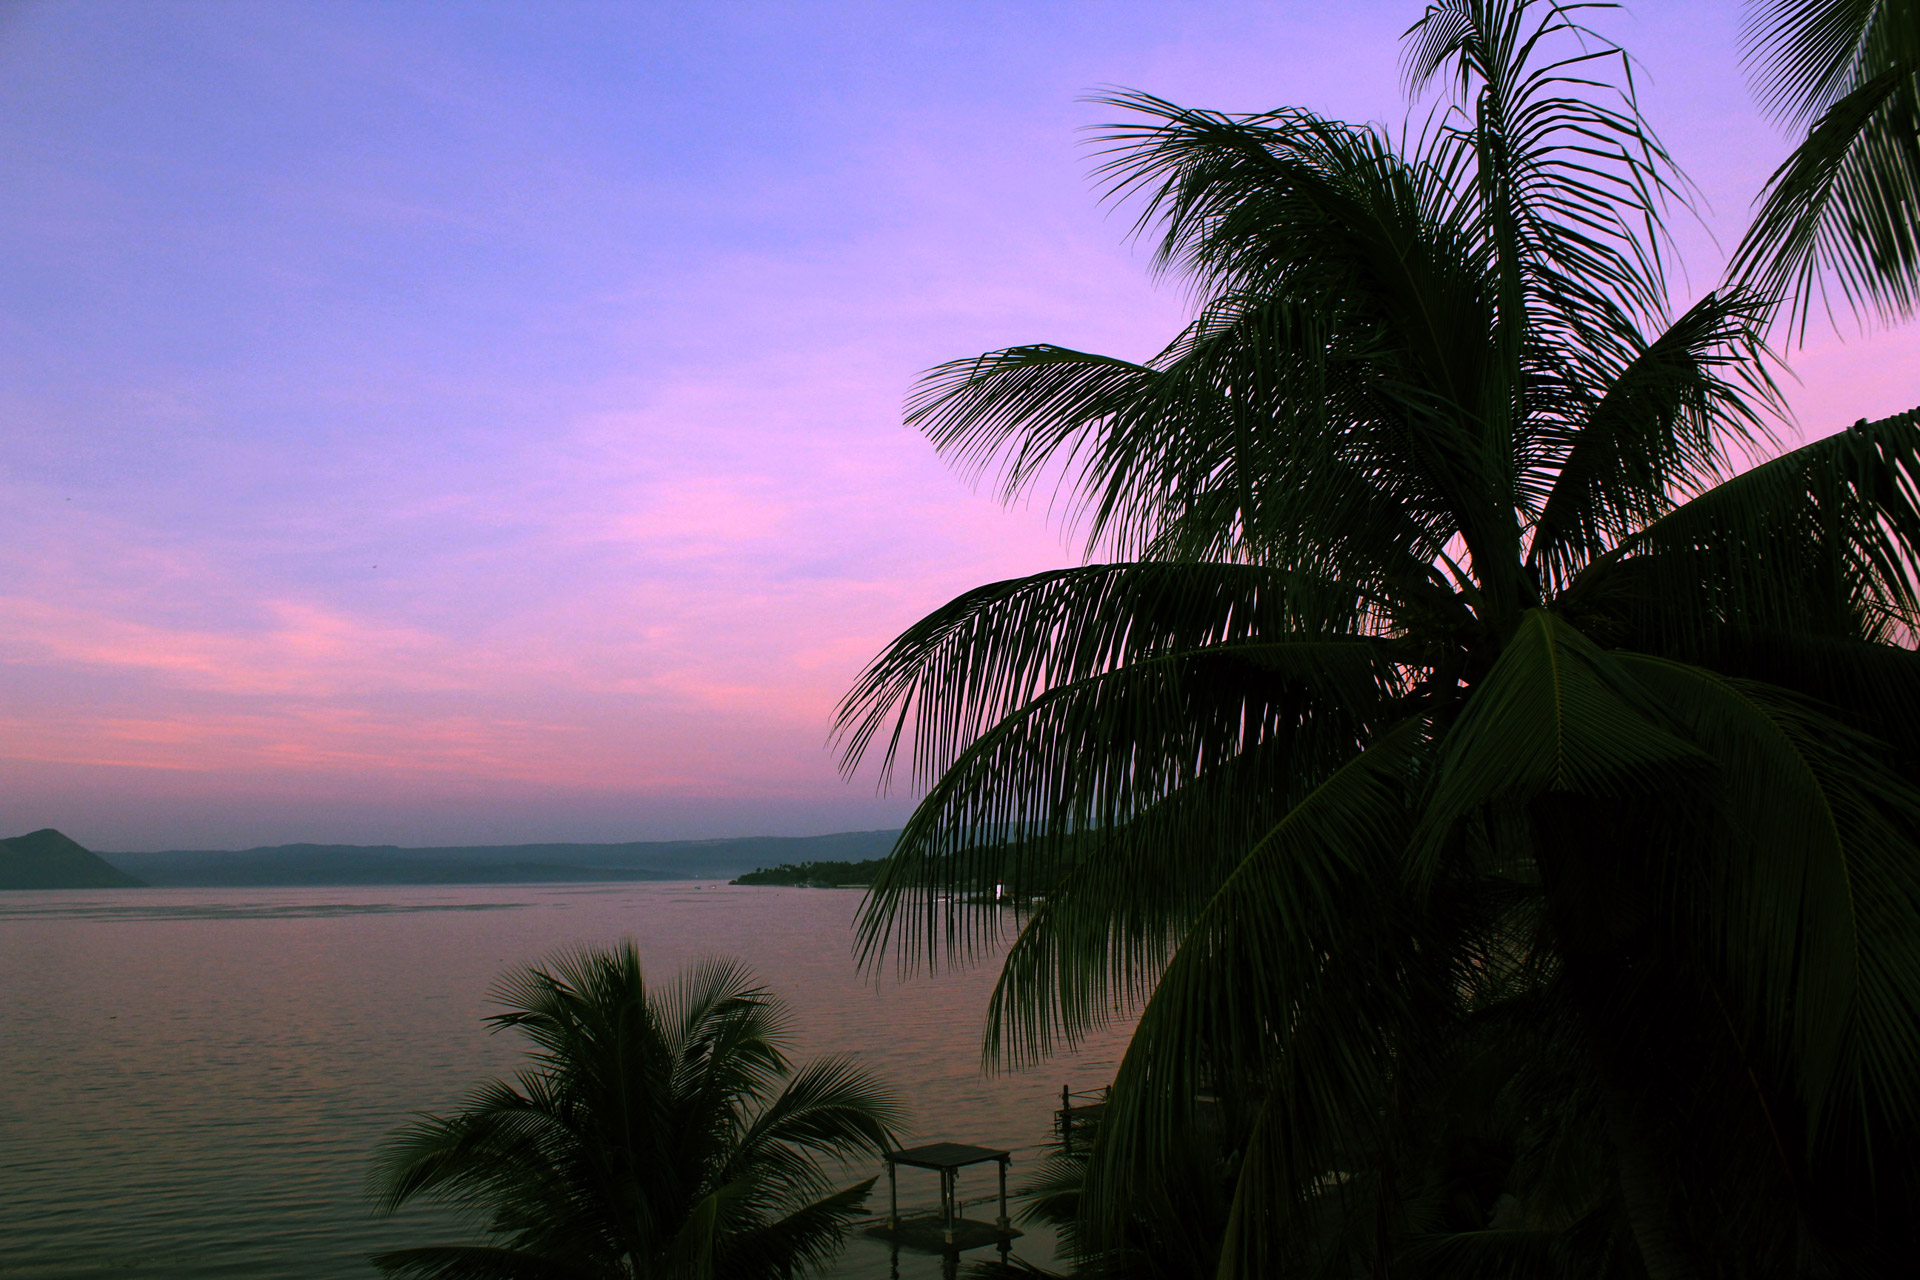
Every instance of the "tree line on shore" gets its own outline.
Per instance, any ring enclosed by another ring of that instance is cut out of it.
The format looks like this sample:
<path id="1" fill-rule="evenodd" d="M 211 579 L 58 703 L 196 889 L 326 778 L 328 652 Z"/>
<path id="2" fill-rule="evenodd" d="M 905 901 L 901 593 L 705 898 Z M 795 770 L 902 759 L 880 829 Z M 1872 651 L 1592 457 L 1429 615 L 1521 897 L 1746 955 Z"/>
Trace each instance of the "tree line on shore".
<path id="1" fill-rule="evenodd" d="M 733 885 L 759 886 L 838 887 L 865 887 L 871 885 L 885 859 L 873 859 L 854 862 L 829 860 L 782 864 L 772 867 L 759 868 L 741 875 L 728 882 Z"/>

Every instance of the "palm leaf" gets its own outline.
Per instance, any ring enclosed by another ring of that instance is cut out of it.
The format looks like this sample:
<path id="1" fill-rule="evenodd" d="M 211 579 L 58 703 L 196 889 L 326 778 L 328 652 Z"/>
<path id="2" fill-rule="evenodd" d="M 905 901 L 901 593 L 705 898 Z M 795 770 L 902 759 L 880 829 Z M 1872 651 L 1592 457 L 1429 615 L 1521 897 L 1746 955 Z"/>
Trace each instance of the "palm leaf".
<path id="1" fill-rule="evenodd" d="M 1047 690 L 984 732 L 961 753 L 911 815 L 862 910 L 861 948 L 872 957 L 896 934 L 904 948 L 944 940 L 962 952 L 995 932 L 1001 917 L 989 908 L 951 902 L 1004 880 L 1008 852 L 1016 856 L 1011 875 L 1021 876 L 1025 857 L 1056 857 L 1064 842 L 1132 824 L 1212 770 L 1270 745 L 1263 759 L 1288 759 L 1311 774 L 1349 749 L 1369 720 L 1401 692 L 1389 652 L 1367 637 L 1312 637 L 1228 645 L 1158 656 Z"/>
<path id="2" fill-rule="evenodd" d="M 1793 1076 L 1809 1111 L 1809 1141 L 1836 1122 L 1835 1107 L 1861 1107 L 1910 1124 L 1920 1113 L 1910 1071 L 1893 1065 L 1920 1057 L 1920 1010 L 1899 994 L 1920 981 L 1920 943 L 1908 926 L 1920 908 L 1920 872 L 1912 856 L 1920 811 L 1920 789 L 1884 768 L 1885 749 L 1780 690 L 1666 660 L 1622 654 L 1616 660 L 1659 698 L 1666 712 L 1715 760 L 1721 837 L 1705 849 L 1710 896 L 1697 907 L 1699 927 L 1715 938 L 1741 1012 L 1760 1032 L 1759 1040 Z"/>
<path id="3" fill-rule="evenodd" d="M 1064 845 L 1070 861 L 1057 876 L 1037 883 L 1041 899 L 1023 921 L 1003 961 L 989 1002 L 983 1060 L 989 1065 L 1019 1067 L 1037 1063 L 1061 1044 L 1076 1045 L 1088 1031 L 1131 1016 L 1155 987 L 1169 956 L 1245 855 L 1270 830 L 1319 771 L 1286 767 L 1287 754 L 1270 746 L 1255 749 L 1208 771 L 1133 821 L 1117 827 L 1079 833 Z"/>
<path id="4" fill-rule="evenodd" d="M 1772 298 L 1788 301 L 1788 327 L 1803 339 L 1814 302 L 1836 287 L 1845 306 L 1892 324 L 1912 312 L 1920 290 L 1920 79 L 1919 51 L 1872 75 L 1834 103 L 1815 123 L 1805 139 L 1769 179 L 1754 220 L 1729 263 L 1729 277 Z"/>
<path id="5" fill-rule="evenodd" d="M 882 743 L 879 765 L 883 782 L 891 775 L 910 727 L 912 781 L 923 786 L 944 774 L 988 728 L 1050 689 L 1107 674 L 1142 659 L 1300 632 L 1336 635 L 1358 629 L 1367 605 L 1350 591 L 1254 565 L 1151 563 L 1086 565 L 992 584 L 962 595 L 908 629 L 871 663 L 841 703 L 835 731 L 848 770 Z"/>
<path id="6" fill-rule="evenodd" d="M 1457 720 L 1442 739 L 1414 846 L 1414 873 L 1429 883 L 1438 872 L 1442 844 L 1462 819 L 1496 801 L 1521 802 L 1551 790 L 1603 797 L 1657 790 L 1674 775 L 1672 770 L 1701 762 L 1701 752 L 1663 725 L 1655 701 L 1620 664 L 1554 614 L 1544 609 L 1527 612 L 1487 676 L 1473 690 Z"/>
<path id="7" fill-rule="evenodd" d="M 430 1246 L 383 1252 L 371 1257 L 372 1264 L 385 1275 L 411 1280 L 602 1280 L 603 1273 L 589 1266 L 577 1266 L 521 1251 L 489 1246 Z"/>
<path id="8" fill-rule="evenodd" d="M 1543 443 L 1541 465 L 1552 468 L 1553 480 L 1534 528 L 1528 558 L 1553 588 L 1568 582 L 1581 567 L 1670 510 L 1676 499 L 1718 477 L 1727 464 L 1727 445 L 1764 434 L 1750 394 L 1758 386 L 1763 404 L 1772 397 L 1771 387 L 1754 376 L 1756 302 L 1745 296 L 1709 294 L 1645 347 L 1604 384 L 1568 427 Z"/>
<path id="9" fill-rule="evenodd" d="M 1916 606 L 1916 551 L 1920 549 L 1920 410 L 1861 424 L 1765 462 L 1695 497 L 1632 536 L 1578 575 L 1559 605 L 1604 632 L 1608 641 L 1685 656 L 1711 653 L 1732 633 L 1778 632 L 1883 640 L 1909 634 Z"/>
<path id="10" fill-rule="evenodd" d="M 864 1208 L 875 1179 L 870 1178 L 798 1207 L 778 1219 L 761 1224 L 728 1240 L 718 1275 L 734 1274 L 772 1276 L 819 1268 L 834 1259 L 852 1224 Z"/>
<path id="11" fill-rule="evenodd" d="M 1409 828 L 1404 788 L 1426 726 L 1414 719 L 1385 734 L 1301 801 L 1240 862 L 1180 942 L 1141 1017 L 1110 1097 L 1093 1173 L 1096 1203 L 1124 1204 L 1123 1188 L 1152 1174 L 1193 1121 L 1196 1097 L 1218 1078 L 1263 1079 L 1272 1120 L 1250 1140 L 1256 1149 L 1269 1142 L 1283 1176 L 1275 1185 L 1244 1173 L 1237 1201 L 1280 1214 L 1328 1167 L 1349 1126 L 1375 1104 L 1394 1026 L 1406 1024 L 1410 988 L 1380 981 L 1379 952 L 1414 945 L 1402 911 L 1394 909 L 1390 858 Z M 1237 1212 L 1242 1232 L 1262 1250 L 1276 1249 L 1266 1216 Z"/>

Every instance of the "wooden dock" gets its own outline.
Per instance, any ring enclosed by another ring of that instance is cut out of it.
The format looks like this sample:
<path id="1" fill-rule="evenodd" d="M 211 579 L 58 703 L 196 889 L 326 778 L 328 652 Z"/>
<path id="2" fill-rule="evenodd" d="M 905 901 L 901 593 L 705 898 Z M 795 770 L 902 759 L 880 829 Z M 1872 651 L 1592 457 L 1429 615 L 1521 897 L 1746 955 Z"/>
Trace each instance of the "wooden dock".
<path id="1" fill-rule="evenodd" d="M 1004 1254 L 1011 1240 L 1023 1234 L 1012 1227 L 1008 1212 L 1007 1177 L 1011 1152 L 944 1141 L 885 1153 L 889 1190 L 889 1210 L 886 1220 L 868 1229 L 866 1234 L 918 1252 L 953 1253 L 986 1245 L 998 1245 Z M 996 1164 L 998 1176 L 998 1217 L 991 1223 L 961 1217 L 958 1181 L 960 1169 L 985 1163 Z M 899 1212 L 898 1171 L 902 1166 L 935 1172 L 939 1179 L 939 1208 L 935 1213 L 904 1216 Z"/>
<path id="2" fill-rule="evenodd" d="M 1060 1107 L 1055 1113 L 1055 1127 L 1064 1153 L 1071 1155 L 1077 1144 L 1090 1146 L 1091 1133 L 1103 1115 L 1107 1104 L 1108 1089 L 1104 1087 L 1093 1090 L 1073 1091 L 1063 1084 L 1060 1093 Z"/>

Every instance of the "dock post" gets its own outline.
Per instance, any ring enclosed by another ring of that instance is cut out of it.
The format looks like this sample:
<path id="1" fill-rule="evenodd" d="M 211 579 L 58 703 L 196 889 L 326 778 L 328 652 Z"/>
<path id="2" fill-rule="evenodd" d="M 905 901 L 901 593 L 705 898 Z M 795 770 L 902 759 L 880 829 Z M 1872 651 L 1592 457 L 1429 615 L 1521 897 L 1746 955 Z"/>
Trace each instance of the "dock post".
<path id="1" fill-rule="evenodd" d="M 887 1162 L 887 1168 L 889 1183 L 889 1229 L 897 1233 L 899 1226 L 899 1219 L 897 1201 L 897 1166 L 890 1158 Z"/>
<path id="2" fill-rule="evenodd" d="M 957 1170 L 943 1170 L 941 1175 L 943 1196 L 944 1222 L 944 1243 L 950 1251 L 955 1246 L 955 1202 L 957 1198 Z"/>
<path id="3" fill-rule="evenodd" d="M 1063 1084 L 1061 1091 L 1061 1103 L 1060 1120 L 1063 1152 L 1068 1155 L 1072 1155 L 1071 1097 L 1068 1085 Z"/>
<path id="4" fill-rule="evenodd" d="M 1010 1226 L 1007 1199 L 1007 1178 L 1009 1157 L 1003 1155 L 998 1162 L 999 1188 L 999 1214 L 997 1223 L 998 1229 L 1003 1239 L 1007 1236 Z"/>

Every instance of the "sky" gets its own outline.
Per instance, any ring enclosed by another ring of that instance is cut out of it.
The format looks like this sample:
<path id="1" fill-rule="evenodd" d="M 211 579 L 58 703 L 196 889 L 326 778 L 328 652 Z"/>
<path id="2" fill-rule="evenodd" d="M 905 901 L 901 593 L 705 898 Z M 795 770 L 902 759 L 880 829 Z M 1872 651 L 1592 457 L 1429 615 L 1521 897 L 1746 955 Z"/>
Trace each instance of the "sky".
<path id="1" fill-rule="evenodd" d="M 940 361 L 1031 340 L 1146 357 L 1187 314 L 1090 183 L 1086 131 L 1114 114 L 1086 97 L 1117 85 L 1228 112 L 1299 106 L 1350 120 L 1403 121 L 1397 41 L 1417 3 L 515 3 L 30 0 L 0 6 L 0 833 L 54 826 L 93 848 L 235 847 L 296 841 L 431 844 L 794 835 L 898 825 L 913 796 L 840 771 L 827 742 L 835 701 L 894 633 L 968 586 L 1073 562 L 1079 545 L 1040 504 L 1008 508 L 961 482 L 899 417 L 916 374 Z M 1790 144 L 1755 108 L 1739 68 L 1737 4 L 1647 1 L 1594 21 L 1637 56 L 1642 104 L 1702 193 L 1702 218 L 1678 223 L 1680 302 L 1712 287 L 1762 182 Z M 1920 404 L 1916 328 L 1862 334 L 1850 324 L 1791 352 L 1789 441 Z"/>

